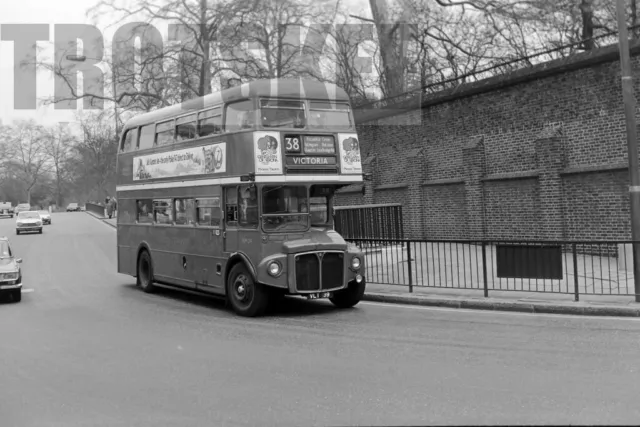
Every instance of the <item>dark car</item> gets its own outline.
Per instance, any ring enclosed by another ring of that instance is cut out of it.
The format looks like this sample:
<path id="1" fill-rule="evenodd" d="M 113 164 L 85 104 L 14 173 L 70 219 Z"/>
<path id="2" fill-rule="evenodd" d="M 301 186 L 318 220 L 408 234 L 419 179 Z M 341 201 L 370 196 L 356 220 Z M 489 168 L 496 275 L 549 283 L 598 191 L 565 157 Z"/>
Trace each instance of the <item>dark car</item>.
<path id="1" fill-rule="evenodd" d="M 66 211 L 69 212 L 78 212 L 82 210 L 78 204 L 79 203 L 71 203 L 67 206 Z"/>
<path id="2" fill-rule="evenodd" d="M 20 264 L 22 263 L 22 259 L 16 258 L 13 252 L 8 238 L 0 236 L 0 296 L 9 295 L 12 297 L 13 302 L 21 302 L 22 277 Z"/>

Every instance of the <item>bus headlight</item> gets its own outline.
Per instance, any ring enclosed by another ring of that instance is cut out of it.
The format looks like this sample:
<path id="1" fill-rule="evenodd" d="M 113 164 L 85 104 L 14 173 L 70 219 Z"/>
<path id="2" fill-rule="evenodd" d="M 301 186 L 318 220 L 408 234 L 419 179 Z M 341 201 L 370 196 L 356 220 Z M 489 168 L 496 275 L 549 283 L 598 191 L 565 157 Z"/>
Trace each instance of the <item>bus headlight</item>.
<path id="1" fill-rule="evenodd" d="M 355 256 L 354 256 L 351 261 L 351 268 L 355 270 L 359 269 L 361 265 L 361 261 L 359 257 Z"/>
<path id="2" fill-rule="evenodd" d="M 282 268 L 279 262 L 275 261 L 272 261 L 268 266 L 268 272 L 271 276 L 275 277 L 279 275 L 281 271 Z"/>

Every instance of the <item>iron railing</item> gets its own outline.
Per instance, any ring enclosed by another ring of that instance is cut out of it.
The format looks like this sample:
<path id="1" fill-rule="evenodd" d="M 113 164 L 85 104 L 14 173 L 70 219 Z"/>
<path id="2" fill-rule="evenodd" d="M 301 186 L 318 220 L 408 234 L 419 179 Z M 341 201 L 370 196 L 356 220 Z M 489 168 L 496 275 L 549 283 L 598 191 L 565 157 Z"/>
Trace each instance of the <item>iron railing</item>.
<path id="1" fill-rule="evenodd" d="M 335 207 L 335 230 L 346 239 L 403 239 L 404 235 L 402 209 L 402 204 L 377 204 L 375 205 L 345 206 Z"/>
<path id="2" fill-rule="evenodd" d="M 489 291 L 509 291 L 572 294 L 577 302 L 581 295 L 604 295 L 635 296 L 632 247 L 633 241 L 574 241 L 440 240 L 374 239 L 346 239 L 361 248 L 365 253 L 365 276 L 369 283 L 408 286 L 411 293 L 415 287 L 425 287 L 459 289 L 483 291 L 485 297 L 489 297 Z"/>
<path id="3" fill-rule="evenodd" d="M 85 206 L 86 211 L 93 213 L 100 216 L 100 217 L 104 217 L 105 215 L 105 206 L 98 204 L 90 203 L 86 203 Z"/>

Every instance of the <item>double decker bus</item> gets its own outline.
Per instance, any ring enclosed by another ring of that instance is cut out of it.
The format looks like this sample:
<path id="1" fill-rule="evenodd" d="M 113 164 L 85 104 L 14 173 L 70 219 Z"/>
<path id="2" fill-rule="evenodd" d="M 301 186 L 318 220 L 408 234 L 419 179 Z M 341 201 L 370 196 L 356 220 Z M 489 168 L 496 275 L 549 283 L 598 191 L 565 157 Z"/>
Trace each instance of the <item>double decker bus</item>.
<path id="1" fill-rule="evenodd" d="M 357 246 L 347 243 L 333 228 L 333 202 L 336 189 L 363 181 L 359 144 L 348 96 L 338 86 L 311 81 L 274 79 L 256 81 L 132 118 L 124 125 L 117 160 L 117 236 L 118 272 L 136 277 L 137 285 L 147 293 L 161 286 L 224 296 L 237 314 L 250 317 L 262 315 L 272 299 L 288 295 L 299 295 L 312 299 L 327 298 L 338 308 L 354 307 L 365 292 L 364 255 Z"/>

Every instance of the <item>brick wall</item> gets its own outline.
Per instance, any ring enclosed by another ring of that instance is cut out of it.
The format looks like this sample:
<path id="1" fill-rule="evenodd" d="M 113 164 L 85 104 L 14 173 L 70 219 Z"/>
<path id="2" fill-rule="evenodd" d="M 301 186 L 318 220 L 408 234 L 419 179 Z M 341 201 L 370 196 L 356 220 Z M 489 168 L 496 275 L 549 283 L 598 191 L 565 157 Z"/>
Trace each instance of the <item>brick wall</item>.
<path id="1" fill-rule="evenodd" d="M 626 139 L 617 46 L 611 46 L 544 64 L 510 74 L 465 85 L 420 99 L 421 108 L 356 111 L 365 169 L 374 177 L 364 185 L 366 194 L 345 193 L 337 196 L 337 205 L 354 205 L 368 203 L 402 203 L 407 237 L 424 238 L 510 238 L 617 239 L 630 238 Z M 634 76 L 640 76 L 640 42 L 631 45 Z M 640 98 L 640 79 L 635 78 L 636 97 Z"/>

